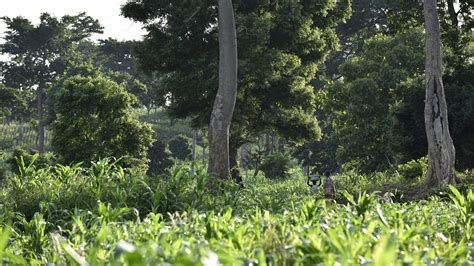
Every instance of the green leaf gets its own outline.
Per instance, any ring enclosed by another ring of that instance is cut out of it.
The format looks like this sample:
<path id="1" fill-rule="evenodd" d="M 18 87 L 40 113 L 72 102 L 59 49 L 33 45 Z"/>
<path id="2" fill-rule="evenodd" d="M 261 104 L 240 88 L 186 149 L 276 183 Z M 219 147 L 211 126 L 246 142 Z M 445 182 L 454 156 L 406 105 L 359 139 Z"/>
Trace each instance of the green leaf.
<path id="1" fill-rule="evenodd" d="M 389 226 L 389 225 L 386 220 L 384 216 L 382 210 L 381 212 L 380 206 L 381 205 L 377 204 L 376 209 L 378 216 L 382 222 L 385 226 Z"/>
<path id="2" fill-rule="evenodd" d="M 381 236 L 373 251 L 373 265 L 378 266 L 383 266 L 394 265 L 397 258 L 397 243 L 395 239 L 395 233 L 387 234 Z"/>

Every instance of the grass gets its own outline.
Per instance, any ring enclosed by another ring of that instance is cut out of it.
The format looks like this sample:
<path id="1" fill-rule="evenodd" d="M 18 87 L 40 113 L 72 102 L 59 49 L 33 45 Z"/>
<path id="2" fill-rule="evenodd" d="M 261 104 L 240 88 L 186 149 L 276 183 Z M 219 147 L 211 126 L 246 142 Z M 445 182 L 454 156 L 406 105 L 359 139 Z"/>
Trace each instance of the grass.
<path id="1" fill-rule="evenodd" d="M 463 194 L 453 188 L 447 193 L 423 201 L 399 203 L 390 194 L 376 195 L 363 192 L 354 195 L 343 191 L 344 186 L 359 187 L 358 180 L 344 176 L 336 177 L 340 191 L 338 196 L 344 198 L 345 204 L 327 203 L 318 195 L 311 195 L 302 175 L 296 169 L 289 180 L 269 180 L 259 175 L 255 178 L 247 177 L 243 190 L 231 183 L 222 183 L 223 191 L 216 193 L 208 191 L 205 169 L 198 164 L 196 174 L 190 174 L 189 164 L 176 165 L 165 175 L 155 178 L 142 176 L 130 169 L 124 169 L 109 160 L 103 160 L 88 168 L 58 165 L 47 169 L 36 169 L 32 166 L 22 165 L 20 175 L 8 177 L 0 186 L 0 221 L 3 226 L 0 233 L 0 255 L 7 264 L 24 264 L 137 265 L 311 265 L 315 264 L 330 265 L 403 265 L 468 265 L 474 258 L 473 227 L 474 193 L 469 189 Z"/>

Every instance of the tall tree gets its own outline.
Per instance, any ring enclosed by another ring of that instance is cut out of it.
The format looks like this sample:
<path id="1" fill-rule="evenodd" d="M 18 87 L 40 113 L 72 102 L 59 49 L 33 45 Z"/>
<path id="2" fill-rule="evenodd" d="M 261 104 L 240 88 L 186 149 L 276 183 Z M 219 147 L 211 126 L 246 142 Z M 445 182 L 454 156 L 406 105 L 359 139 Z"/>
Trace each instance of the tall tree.
<path id="1" fill-rule="evenodd" d="M 219 48 L 219 85 L 213 108 L 211 115 L 208 134 L 209 150 L 208 173 L 213 176 L 223 179 L 230 176 L 229 161 L 229 138 L 231 122 L 236 101 L 237 89 L 238 58 L 237 49 L 237 38 L 235 21 L 232 0 L 218 0 Z"/>
<path id="2" fill-rule="evenodd" d="M 336 150 L 318 150 L 319 146 L 313 147 L 314 159 L 325 160 L 325 153 L 332 151 L 333 155 L 332 159 L 363 172 L 383 171 L 395 164 L 406 161 L 426 155 L 425 139 L 418 136 L 424 135 L 423 112 L 423 103 L 411 99 L 419 99 L 420 86 L 413 88 L 412 83 L 418 84 L 419 78 L 422 74 L 424 69 L 424 58 L 422 37 L 423 33 L 421 29 L 407 31 L 393 36 L 378 35 L 366 41 L 363 50 L 344 62 L 339 69 L 343 78 L 330 86 L 326 86 L 325 91 L 321 95 L 322 109 L 327 117 L 322 124 L 331 126 L 332 131 L 325 141 L 331 142 L 336 146 Z M 420 118 L 420 123 L 415 123 L 412 118 Z M 327 167 L 331 166 L 332 161 L 326 159 Z M 407 152 L 404 147 L 409 147 Z"/>
<path id="3" fill-rule="evenodd" d="M 318 124 L 314 116 L 315 106 L 315 93 L 310 83 L 314 79 L 318 66 L 337 45 L 337 39 L 334 28 L 350 11 L 350 1 L 276 1 L 233 0 L 238 40 L 238 90 L 229 143 L 230 163 L 232 169 L 237 167 L 237 150 L 245 143 L 254 141 L 259 135 L 267 132 L 285 137 L 289 142 L 299 142 L 305 139 L 317 139 L 320 135 Z M 217 0 L 183 1 L 156 1 L 135 0 L 128 3 L 121 9 L 125 16 L 145 24 L 148 34 L 136 50 L 141 67 L 148 72 L 157 73 L 163 77 L 161 85 L 162 95 L 166 95 L 169 114 L 175 118 L 192 118 L 196 128 L 208 126 L 217 91 L 218 77 L 218 59 Z"/>
<path id="4" fill-rule="evenodd" d="M 424 53 L 424 33 L 417 29 L 424 25 L 423 6 L 415 0 L 352 0 L 352 16 L 347 22 L 337 27 L 337 33 L 341 43 L 341 50 L 334 53 L 324 65 L 326 75 L 314 82 L 318 92 L 319 105 L 317 115 L 323 134 L 322 140 L 308 143 L 297 151 L 300 159 L 306 158 L 305 153 L 310 149 L 313 153 L 311 159 L 318 169 L 334 169 L 354 159 L 358 164 L 349 164 L 360 170 L 370 171 L 386 169 L 393 163 L 401 163 L 427 155 L 427 145 L 424 121 L 424 100 L 426 91 L 423 78 L 425 60 Z M 473 75 L 472 52 L 469 45 L 472 41 L 472 8 L 468 0 L 460 0 L 454 5 L 459 27 L 454 27 L 445 1 L 438 1 L 438 8 L 444 57 L 443 82 L 449 107 L 450 132 L 456 149 L 456 169 L 469 169 L 473 166 L 474 140 L 471 135 L 474 116 L 471 108 L 474 98 L 472 79 L 468 77 Z M 375 123 L 376 116 L 368 116 L 363 112 L 350 112 L 354 107 L 369 106 L 374 111 L 384 103 L 389 103 L 388 110 L 381 118 L 393 117 L 390 123 Z M 383 142 L 389 143 L 390 150 L 385 150 L 378 146 Z M 369 124 L 377 126 L 369 131 L 364 128 Z M 374 104 L 373 96 L 383 99 Z M 388 91 L 391 99 L 381 95 Z M 376 81 L 377 87 L 366 86 Z M 396 137 L 395 141 L 388 141 L 389 136 Z M 375 135 L 384 136 L 374 140 Z M 399 44 L 392 47 L 390 43 Z M 354 138 L 357 134 L 362 138 Z M 370 148 L 377 152 L 369 152 Z M 377 156 L 381 151 L 383 156 Z"/>
<path id="5" fill-rule="evenodd" d="M 36 97 L 38 128 L 38 149 L 40 153 L 44 152 L 44 144 L 45 140 L 44 127 L 44 112 L 43 108 L 46 90 L 49 85 L 63 72 L 68 62 L 68 53 L 78 42 L 89 37 L 94 33 L 102 33 L 102 28 L 98 21 L 90 17 L 83 13 L 73 16 L 64 16 L 59 19 L 47 13 L 43 13 L 40 17 L 40 24 L 34 25 L 27 19 L 20 17 L 11 18 L 7 17 L 0 18 L 7 24 L 7 29 L 4 43 L 0 47 L 4 53 L 10 56 L 10 60 L 5 62 L 1 62 L 2 68 L 3 80 L 7 86 L 24 90 L 35 91 Z"/>
<path id="6" fill-rule="evenodd" d="M 426 178 L 427 182 L 431 185 L 444 186 L 455 183 L 455 150 L 449 130 L 447 106 L 443 84 L 442 77 L 441 39 L 439 21 L 436 0 L 424 0 L 424 9 L 426 40 L 426 63 L 425 76 L 426 88 L 425 111 L 425 126 L 428 143 L 428 170 Z"/>

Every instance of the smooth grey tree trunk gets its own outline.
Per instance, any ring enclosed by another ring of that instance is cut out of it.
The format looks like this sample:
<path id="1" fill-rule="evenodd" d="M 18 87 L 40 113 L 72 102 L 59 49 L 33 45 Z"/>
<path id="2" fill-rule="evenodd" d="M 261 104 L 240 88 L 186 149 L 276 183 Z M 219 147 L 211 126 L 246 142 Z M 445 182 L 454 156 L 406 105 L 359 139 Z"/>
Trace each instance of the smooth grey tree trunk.
<path id="1" fill-rule="evenodd" d="M 433 186 L 441 187 L 455 183 L 455 151 L 452 139 L 450 135 L 448 121 L 447 106 L 442 78 L 442 69 L 440 29 L 436 1 L 437 0 L 424 0 L 424 7 L 425 26 L 426 36 L 426 62 L 425 79 L 426 85 L 425 116 L 425 126 L 428 143 L 428 170 L 426 178 L 427 186 Z"/>
<path id="2" fill-rule="evenodd" d="M 45 153 L 44 152 L 45 137 L 43 115 L 43 85 L 39 84 L 37 91 L 37 99 L 38 119 L 38 152 L 41 154 Z"/>
<path id="3" fill-rule="evenodd" d="M 219 26 L 219 85 L 217 94 L 214 103 L 211 115 L 208 135 L 209 143 L 209 152 L 208 175 L 224 179 L 230 177 L 229 160 L 229 137 L 230 127 L 236 100 L 237 84 L 237 39 L 236 30 L 232 0 L 218 0 Z"/>

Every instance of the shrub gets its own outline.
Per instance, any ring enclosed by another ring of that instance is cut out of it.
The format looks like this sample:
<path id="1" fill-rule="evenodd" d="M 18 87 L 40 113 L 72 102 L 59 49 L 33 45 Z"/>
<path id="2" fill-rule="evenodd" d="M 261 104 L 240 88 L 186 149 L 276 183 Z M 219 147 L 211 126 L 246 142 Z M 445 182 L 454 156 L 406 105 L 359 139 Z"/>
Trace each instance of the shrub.
<path id="1" fill-rule="evenodd" d="M 401 164 L 397 166 L 397 170 L 400 175 L 406 179 L 413 180 L 413 179 L 422 177 L 426 172 L 427 170 L 427 160 L 426 156 L 416 160 L 412 160 L 403 164 Z"/>
<path id="2" fill-rule="evenodd" d="M 289 171 L 294 165 L 293 161 L 288 154 L 278 152 L 269 155 L 265 158 L 260 166 L 260 170 L 264 173 L 267 178 L 274 179 L 284 179 L 289 178 L 290 174 L 289 175 Z"/>
<path id="3" fill-rule="evenodd" d="M 132 106 L 136 103 L 136 98 L 128 93 L 123 86 L 99 75 L 94 77 L 88 77 L 76 76 L 68 79 L 63 82 L 60 90 L 53 94 L 53 111 L 55 120 L 52 125 L 53 132 L 52 145 L 66 163 L 88 162 L 112 156 L 123 157 L 126 166 L 135 166 L 146 169 L 147 159 L 147 150 L 152 142 L 152 128 L 147 124 L 140 122 L 131 115 Z"/>
<path id="4" fill-rule="evenodd" d="M 174 157 L 181 160 L 185 160 L 190 158 L 192 152 L 191 147 L 191 140 L 190 138 L 186 136 L 181 134 L 169 141 L 168 145 L 172 155 Z"/>
<path id="5" fill-rule="evenodd" d="M 174 163 L 171 159 L 171 153 L 168 149 L 166 144 L 158 140 L 153 143 L 153 145 L 148 151 L 148 155 L 149 165 L 147 173 L 149 175 L 156 175 L 164 173 L 166 169 L 167 169 Z"/>

